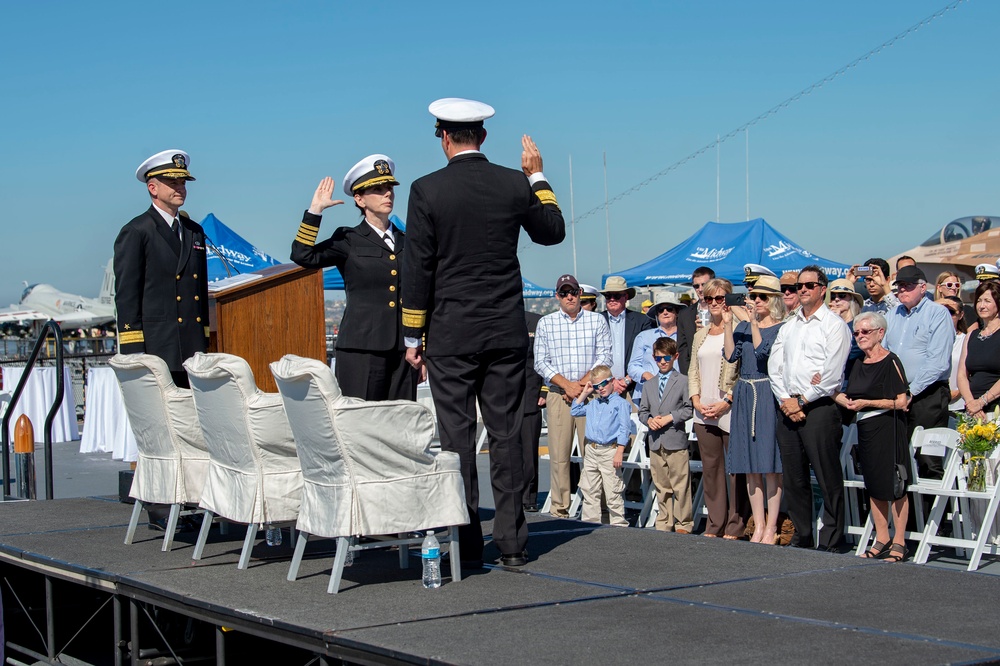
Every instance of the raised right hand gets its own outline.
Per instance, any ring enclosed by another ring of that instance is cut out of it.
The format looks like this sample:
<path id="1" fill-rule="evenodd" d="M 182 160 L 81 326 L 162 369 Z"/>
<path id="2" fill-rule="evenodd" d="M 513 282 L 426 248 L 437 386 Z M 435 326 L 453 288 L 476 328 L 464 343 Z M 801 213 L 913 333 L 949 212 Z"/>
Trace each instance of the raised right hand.
<path id="1" fill-rule="evenodd" d="M 334 180 L 330 177 L 325 177 L 318 186 L 313 196 L 312 202 L 309 208 L 309 212 L 320 216 L 324 210 L 332 206 L 345 204 L 343 200 L 333 200 L 332 197 L 335 185 Z"/>
<path id="2" fill-rule="evenodd" d="M 522 140 L 523 151 L 522 154 L 522 171 L 528 176 L 542 171 L 542 158 L 536 145 L 529 135 L 523 135 Z"/>

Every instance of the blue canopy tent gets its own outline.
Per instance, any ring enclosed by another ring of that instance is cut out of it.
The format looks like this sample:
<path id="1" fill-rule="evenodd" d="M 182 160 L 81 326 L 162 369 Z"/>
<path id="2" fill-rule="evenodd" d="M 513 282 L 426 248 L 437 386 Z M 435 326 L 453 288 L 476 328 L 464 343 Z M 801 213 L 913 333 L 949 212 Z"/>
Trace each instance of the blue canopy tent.
<path id="1" fill-rule="evenodd" d="M 605 281 L 610 274 L 624 277 L 630 286 L 646 286 L 688 282 L 694 269 L 700 266 L 707 266 L 713 269 L 717 276 L 738 283 L 744 281 L 744 264 L 753 263 L 765 266 L 779 276 L 785 271 L 798 270 L 809 264 L 818 264 L 831 280 L 843 276 L 850 265 L 825 259 L 807 251 L 777 231 L 762 218 L 736 223 L 708 222 L 692 236 L 665 253 L 641 265 L 602 276 Z"/>
<path id="2" fill-rule="evenodd" d="M 554 289 L 550 289 L 544 288 L 522 277 L 523 289 L 523 298 L 555 298 L 555 293 Z"/>
<path id="3" fill-rule="evenodd" d="M 210 243 L 207 249 L 208 281 L 213 282 L 226 278 L 229 274 L 226 263 L 233 274 L 250 272 L 282 263 L 258 249 L 231 229 L 210 213 L 200 222 Z M 212 247 L 214 245 L 225 258 L 225 263 Z"/>

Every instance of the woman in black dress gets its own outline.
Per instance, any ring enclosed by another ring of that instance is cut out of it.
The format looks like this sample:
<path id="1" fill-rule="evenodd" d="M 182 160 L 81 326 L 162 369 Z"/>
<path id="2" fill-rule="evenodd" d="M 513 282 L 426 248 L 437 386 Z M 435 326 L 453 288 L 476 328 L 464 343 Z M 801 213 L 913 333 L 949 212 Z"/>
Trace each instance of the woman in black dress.
<path id="1" fill-rule="evenodd" d="M 969 417 L 989 420 L 1000 403 L 1000 334 L 1000 314 L 997 309 L 1000 302 L 1000 284 L 997 280 L 980 283 L 975 292 L 975 304 L 981 325 L 966 336 L 964 349 L 959 364 L 958 383 Z"/>
<path id="2" fill-rule="evenodd" d="M 345 282 L 346 306 L 337 339 L 335 373 L 344 395 L 370 400 L 404 399 L 415 400 L 419 373 L 406 362 L 399 301 L 400 277 L 400 256 L 404 250 L 404 233 L 390 222 L 389 217 L 393 209 L 395 180 L 393 162 L 387 155 L 373 154 L 359 161 L 344 177 L 344 190 L 362 213 L 362 221 L 355 227 L 340 227 L 325 241 L 316 243 L 323 210 L 345 202 L 333 199 L 334 181 L 327 176 L 319 184 L 292 244 L 291 261 L 308 268 L 338 267 Z"/>
<path id="3" fill-rule="evenodd" d="M 876 311 L 859 314 L 854 320 L 854 335 L 865 356 L 852 367 L 845 390 L 836 394 L 835 399 L 838 405 L 857 414 L 859 461 L 872 505 L 871 513 L 876 532 L 875 541 L 863 557 L 870 558 L 884 557 L 885 561 L 900 562 L 906 557 L 905 530 L 909 508 L 906 493 L 895 492 L 896 464 L 904 464 L 908 457 L 906 415 L 908 388 L 903 367 L 898 358 L 882 346 L 886 325 L 886 319 Z M 888 522 L 890 504 L 895 532 L 890 541 Z"/>

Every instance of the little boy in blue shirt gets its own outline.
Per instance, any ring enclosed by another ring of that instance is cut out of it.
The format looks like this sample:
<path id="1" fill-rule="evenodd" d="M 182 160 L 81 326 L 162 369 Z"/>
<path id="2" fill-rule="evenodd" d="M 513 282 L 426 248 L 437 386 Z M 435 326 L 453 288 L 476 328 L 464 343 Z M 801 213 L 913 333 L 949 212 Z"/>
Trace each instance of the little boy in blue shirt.
<path id="1" fill-rule="evenodd" d="M 610 366 L 598 365 L 591 370 L 589 380 L 581 393 L 571 404 L 571 415 L 575 417 L 586 417 L 584 465 L 580 480 L 580 487 L 583 494 L 582 521 L 601 523 L 601 494 L 603 488 L 611 526 L 629 527 L 624 515 L 624 485 L 621 474 L 621 467 L 625 448 L 628 443 L 631 430 L 631 405 L 614 391 L 613 375 Z M 586 403 L 587 398 L 596 391 L 596 398 Z"/>

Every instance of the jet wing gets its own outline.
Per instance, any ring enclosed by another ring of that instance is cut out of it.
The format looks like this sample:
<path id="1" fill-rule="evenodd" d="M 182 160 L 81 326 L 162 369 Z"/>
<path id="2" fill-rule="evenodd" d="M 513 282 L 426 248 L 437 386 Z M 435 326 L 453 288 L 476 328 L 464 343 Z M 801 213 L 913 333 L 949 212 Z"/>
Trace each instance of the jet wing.
<path id="1" fill-rule="evenodd" d="M 6 308 L 0 309 L 0 323 L 15 323 L 33 321 L 46 321 L 52 318 L 49 314 L 32 309 L 19 308 L 16 306 L 11 306 Z"/>

